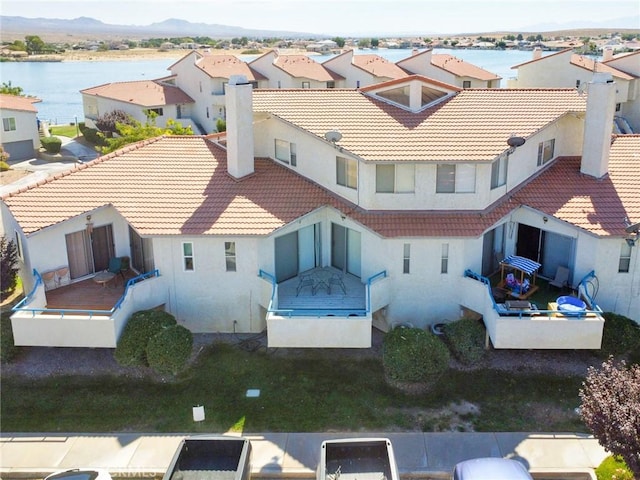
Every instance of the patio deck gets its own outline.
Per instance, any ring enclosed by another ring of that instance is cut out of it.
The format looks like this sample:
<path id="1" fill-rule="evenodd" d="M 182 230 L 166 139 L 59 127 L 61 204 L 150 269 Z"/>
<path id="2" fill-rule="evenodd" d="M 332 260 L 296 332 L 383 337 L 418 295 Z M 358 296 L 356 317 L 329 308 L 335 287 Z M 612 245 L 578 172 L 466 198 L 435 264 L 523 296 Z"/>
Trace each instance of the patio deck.
<path id="1" fill-rule="evenodd" d="M 124 289 L 127 280 L 135 276 L 134 272 L 130 271 L 125 273 L 125 280 L 119 274 L 111 281 L 103 286 L 95 282 L 92 277 L 54 289 L 46 292 L 47 304 L 47 309 L 55 310 L 62 309 L 91 310 L 111 310 L 122 296 L 124 293 Z"/>
<path id="2" fill-rule="evenodd" d="M 282 282 L 278 286 L 278 305 L 279 309 L 323 310 L 328 309 L 366 309 L 365 286 L 359 278 L 349 274 L 344 274 L 335 268 L 325 267 L 314 269 L 303 274 L 310 274 L 314 279 L 315 288 L 311 286 L 304 286 L 296 296 L 301 275 Z M 345 287 L 345 293 L 338 285 L 331 285 L 331 288 L 321 286 L 317 286 L 321 279 L 327 280 L 333 274 L 342 275 L 343 282 Z"/>

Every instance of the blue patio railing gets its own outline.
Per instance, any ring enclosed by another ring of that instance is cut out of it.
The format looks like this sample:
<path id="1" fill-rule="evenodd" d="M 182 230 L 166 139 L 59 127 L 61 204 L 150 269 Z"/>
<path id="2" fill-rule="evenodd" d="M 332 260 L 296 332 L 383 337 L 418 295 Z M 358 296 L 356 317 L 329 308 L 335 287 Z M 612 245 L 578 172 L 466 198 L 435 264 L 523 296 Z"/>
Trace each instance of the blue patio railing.
<path id="1" fill-rule="evenodd" d="M 490 281 L 487 277 L 478 274 L 467 268 L 464 273 L 464 277 L 471 278 L 480 282 L 486 286 L 489 297 L 493 305 L 494 310 L 500 315 L 515 318 L 530 318 L 532 314 L 539 315 L 545 315 L 550 316 L 559 312 L 556 310 L 544 310 L 536 309 L 511 311 L 506 315 L 504 307 L 501 309 L 494 298 Z M 594 300 L 591 296 L 588 291 L 587 285 L 595 279 L 595 272 L 592 271 L 579 282 L 578 290 L 582 285 L 585 298 L 589 303 L 590 309 L 586 309 L 577 313 L 562 313 L 566 316 L 579 318 L 591 313 L 599 315 L 603 312 L 596 304 Z"/>
<path id="2" fill-rule="evenodd" d="M 12 311 L 30 312 L 32 316 L 44 312 L 58 312 L 63 319 L 66 314 L 81 314 L 88 315 L 90 319 L 95 315 L 103 316 L 107 315 L 111 316 L 114 312 L 120 308 L 127 295 L 129 288 L 133 285 L 138 282 L 155 276 L 159 276 L 159 271 L 156 269 L 150 272 L 144 273 L 132 278 L 127 281 L 123 295 L 116 303 L 112 309 L 108 310 L 95 310 L 73 309 L 37 308 L 33 309 L 24 307 L 30 303 L 38 287 L 43 283 L 40 275 L 34 268 L 33 273 L 36 278 L 36 281 L 32 290 L 22 301 L 12 308 Z"/>
<path id="3" fill-rule="evenodd" d="M 386 270 L 380 272 L 368 278 L 365 285 L 366 293 L 365 309 L 359 309 L 347 308 L 343 309 L 339 308 L 323 309 L 306 309 L 302 308 L 292 309 L 285 309 L 273 308 L 277 286 L 277 282 L 275 276 L 261 269 L 260 268 L 258 276 L 269 281 L 272 286 L 272 291 L 267 312 L 273 314 L 287 317 L 302 316 L 315 316 L 319 317 L 334 316 L 346 317 L 351 316 L 356 316 L 360 317 L 369 315 L 371 310 L 370 290 L 373 282 L 387 276 Z"/>

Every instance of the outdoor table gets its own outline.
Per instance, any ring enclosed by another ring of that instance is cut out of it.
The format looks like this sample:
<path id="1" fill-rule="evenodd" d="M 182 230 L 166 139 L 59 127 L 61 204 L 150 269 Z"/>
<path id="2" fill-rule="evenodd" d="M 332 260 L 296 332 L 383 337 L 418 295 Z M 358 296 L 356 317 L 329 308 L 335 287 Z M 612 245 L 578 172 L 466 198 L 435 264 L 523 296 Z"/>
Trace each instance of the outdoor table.
<path id="1" fill-rule="evenodd" d="M 98 273 L 93 277 L 94 282 L 101 284 L 105 289 L 109 282 L 115 278 L 115 274 L 111 272 L 107 271 L 103 271 Z"/>

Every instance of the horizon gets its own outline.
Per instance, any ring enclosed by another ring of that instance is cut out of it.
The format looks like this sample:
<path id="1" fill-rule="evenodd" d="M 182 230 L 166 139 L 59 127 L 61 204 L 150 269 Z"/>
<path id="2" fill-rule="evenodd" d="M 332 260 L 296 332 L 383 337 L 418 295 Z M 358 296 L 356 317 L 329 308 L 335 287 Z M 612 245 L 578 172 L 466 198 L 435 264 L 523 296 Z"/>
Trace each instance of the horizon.
<path id="1" fill-rule="evenodd" d="M 416 35 L 435 34 L 548 31 L 587 28 L 640 28 L 640 3 L 636 0 L 515 0 L 507 1 L 451 0 L 446 3 L 432 0 L 325 0 L 322 7 L 311 11 L 307 6 L 319 4 L 308 0 L 190 0 L 179 3 L 179 9 L 172 0 L 135 0 L 110 2 L 107 9 L 103 0 L 1 0 L 0 14 L 4 16 L 19 16 L 28 18 L 59 19 L 93 18 L 107 24 L 127 26 L 146 26 L 172 19 L 184 20 L 193 23 L 213 24 L 263 30 L 344 36 L 398 34 Z M 621 23 L 628 22 L 631 26 L 607 24 L 611 21 Z"/>

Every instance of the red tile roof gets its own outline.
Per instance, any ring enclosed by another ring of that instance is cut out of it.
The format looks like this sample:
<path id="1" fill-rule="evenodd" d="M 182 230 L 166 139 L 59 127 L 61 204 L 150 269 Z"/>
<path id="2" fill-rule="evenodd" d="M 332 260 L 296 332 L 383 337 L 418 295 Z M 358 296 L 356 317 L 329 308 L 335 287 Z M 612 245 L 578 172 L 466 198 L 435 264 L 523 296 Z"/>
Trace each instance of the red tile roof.
<path id="1" fill-rule="evenodd" d="M 87 89 L 81 90 L 82 94 L 91 95 L 116 100 L 146 107 L 152 107 L 166 105 L 194 103 L 193 99 L 178 87 L 162 83 L 156 80 L 145 80 L 141 81 L 119 82 L 105 84 Z"/>
<path id="2" fill-rule="evenodd" d="M 394 63 L 374 54 L 365 54 L 361 55 L 353 55 L 352 60 L 352 64 L 374 76 L 378 77 L 394 79 L 408 76 L 406 72 Z"/>
<path id="3" fill-rule="evenodd" d="M 513 201 L 519 202 L 599 236 L 618 235 L 625 235 L 623 218 L 628 217 L 632 223 L 640 223 L 640 135 L 621 135 L 613 137 L 609 160 L 609 174 L 601 180 L 580 173 L 580 157 L 566 157 L 557 159 L 547 170 L 524 187 L 513 196 Z"/>
<path id="4" fill-rule="evenodd" d="M 526 205 L 576 225 L 597 235 L 624 235 L 624 215 L 635 223 L 640 221 L 640 200 L 637 194 L 640 189 L 640 135 L 616 136 L 611 153 L 611 173 L 607 179 L 599 180 L 579 173 L 579 158 L 560 158 L 539 176 L 512 196 L 507 196 L 485 211 L 446 212 L 422 211 L 365 211 L 341 199 L 294 172 L 269 159 L 256 159 L 254 174 L 238 182 L 226 173 L 226 152 L 203 137 L 187 137 L 169 136 L 138 143 L 49 179 L 36 186 L 8 195 L 3 199 L 27 235 L 104 206 L 112 206 L 142 235 L 267 235 L 302 216 L 324 206 L 336 208 L 383 237 L 477 237 L 515 208 Z"/>
<path id="5" fill-rule="evenodd" d="M 327 69 L 321 64 L 315 61 L 306 55 L 277 55 L 274 60 L 274 65 L 282 70 L 294 78 L 306 78 L 317 81 L 333 81 L 345 78 L 340 75 Z"/>
<path id="6" fill-rule="evenodd" d="M 328 130 L 339 130 L 343 136 L 338 145 L 367 161 L 406 161 L 429 162 L 456 161 L 492 161 L 507 148 L 506 141 L 514 132 L 526 138 L 569 112 L 586 110 L 585 98 L 572 89 L 534 89 L 524 90 L 502 89 L 467 89 L 422 112 L 413 113 L 356 90 L 326 89 L 296 91 L 260 89 L 253 92 L 254 110 L 269 113 L 301 127 L 322 138 Z M 397 84 L 403 79 L 388 82 Z"/>
<path id="7" fill-rule="evenodd" d="M 266 80 L 266 77 L 253 69 L 244 61 L 239 59 L 233 55 L 216 55 L 206 54 L 201 56 L 196 62 L 196 66 L 213 78 L 224 78 L 228 79 L 233 75 L 244 75 L 250 81 Z"/>
<path id="8" fill-rule="evenodd" d="M 459 77 L 467 77 L 485 81 L 489 81 L 501 79 L 501 77 L 497 75 L 449 54 L 433 54 L 431 60 L 432 64 L 446 71 Z"/>
<path id="9" fill-rule="evenodd" d="M 0 109 L 12 110 L 21 111 L 32 112 L 37 113 L 37 108 L 32 104 L 41 102 L 40 99 L 33 97 L 28 97 L 13 95 L 4 94 L 0 94 Z"/>

